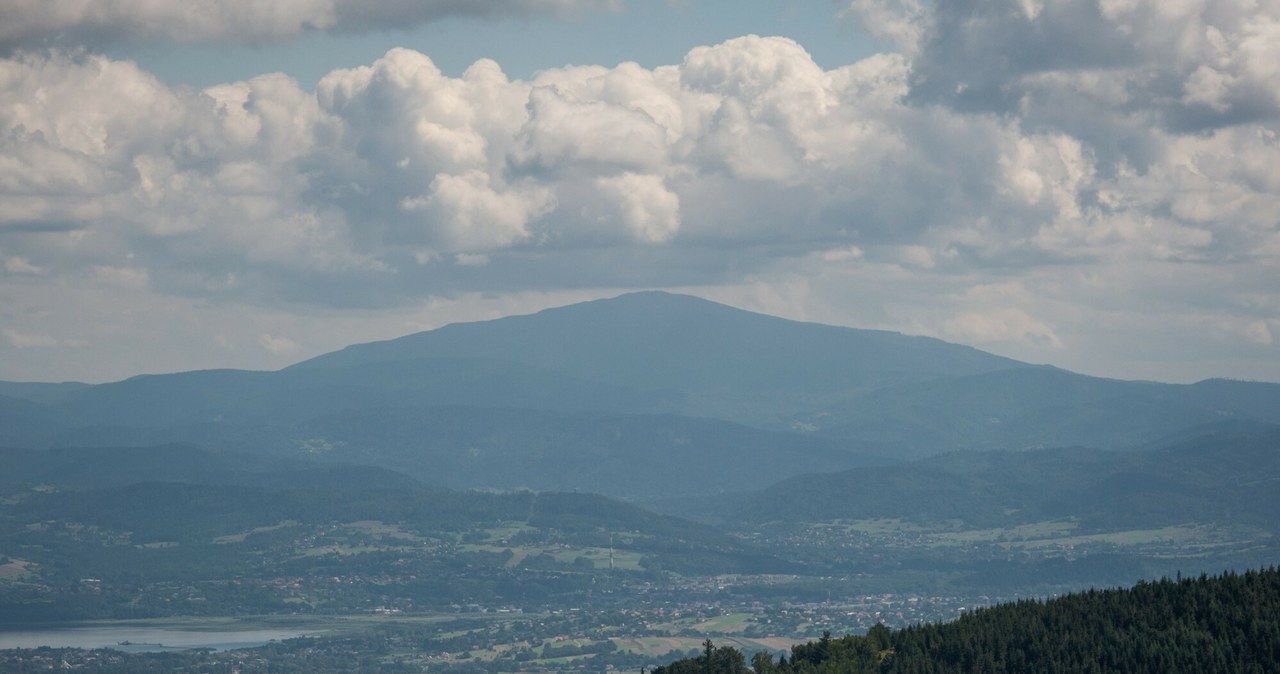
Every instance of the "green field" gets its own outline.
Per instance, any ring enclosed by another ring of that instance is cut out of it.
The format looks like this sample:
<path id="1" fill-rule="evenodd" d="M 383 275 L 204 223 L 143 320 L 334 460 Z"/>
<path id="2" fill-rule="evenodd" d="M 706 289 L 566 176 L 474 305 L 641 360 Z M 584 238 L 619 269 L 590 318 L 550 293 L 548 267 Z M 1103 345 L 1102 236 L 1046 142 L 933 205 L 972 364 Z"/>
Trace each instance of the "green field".
<path id="1" fill-rule="evenodd" d="M 1267 532 L 1247 527 L 1197 523 L 1186 523 L 1161 527 L 1081 534 L 1079 522 L 1074 517 L 1026 524 L 1005 528 L 961 528 L 950 524 L 930 527 L 895 519 L 839 520 L 808 525 L 816 532 L 828 537 L 863 537 L 885 547 L 916 547 L 937 549 L 981 545 L 993 545 L 1009 551 L 1042 552 L 1051 550 L 1106 546 L 1118 548 L 1147 550 L 1176 547 L 1184 554 L 1239 546 L 1272 538 Z"/>

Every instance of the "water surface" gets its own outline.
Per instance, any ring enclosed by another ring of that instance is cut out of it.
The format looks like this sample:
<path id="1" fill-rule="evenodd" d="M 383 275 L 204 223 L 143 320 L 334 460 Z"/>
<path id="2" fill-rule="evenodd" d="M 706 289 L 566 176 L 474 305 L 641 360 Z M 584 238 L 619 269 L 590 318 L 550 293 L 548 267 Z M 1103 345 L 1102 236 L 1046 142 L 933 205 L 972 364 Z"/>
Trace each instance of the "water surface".
<path id="1" fill-rule="evenodd" d="M 91 626 L 55 627 L 26 630 L 0 630 L 0 649 L 51 647 L 68 647 L 88 649 L 107 647 L 129 652 L 150 652 L 199 648 L 226 650 L 259 646 L 274 641 L 303 636 L 304 632 L 294 629 L 210 630 L 168 629 L 159 627 L 119 626 Z"/>

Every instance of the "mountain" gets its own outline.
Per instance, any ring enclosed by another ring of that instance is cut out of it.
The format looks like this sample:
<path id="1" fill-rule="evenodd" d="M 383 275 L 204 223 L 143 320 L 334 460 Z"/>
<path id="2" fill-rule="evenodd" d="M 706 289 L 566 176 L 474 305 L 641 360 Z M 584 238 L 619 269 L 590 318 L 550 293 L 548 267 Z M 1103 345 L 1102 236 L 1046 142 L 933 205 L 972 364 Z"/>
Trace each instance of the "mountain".
<path id="1" fill-rule="evenodd" d="M 847 387 L 852 383 L 969 374 L 1018 365 L 1015 361 L 930 338 L 793 321 L 729 307 L 696 297 L 655 291 L 634 293 L 485 322 L 457 324 L 388 341 L 357 345 L 296 364 L 290 370 L 439 357 L 507 360 L 591 379 L 647 388 L 706 389 L 748 385 L 765 387 Z"/>
<path id="2" fill-rule="evenodd" d="M 650 291 L 484 322 L 456 324 L 390 341 L 357 345 L 274 372 L 216 370 L 141 376 L 79 390 L 62 388 L 52 402 L 78 424 L 151 426 L 208 421 L 270 422 L 352 407 L 441 405 L 662 413 L 711 417 L 757 426 L 785 429 L 797 414 L 805 417 L 886 385 L 979 373 L 1022 365 L 1014 361 L 929 338 L 796 322 L 748 312 L 687 296 Z M 30 399 L 29 384 L 21 390 Z"/>
<path id="3" fill-rule="evenodd" d="M 440 358 L 464 358 L 511 362 L 580 379 L 664 396 L 660 410 L 714 417 L 759 426 L 784 427 L 795 415 L 810 416 L 813 412 L 887 385 L 988 372 L 1024 364 L 984 352 L 930 338 L 798 322 L 740 310 L 694 297 L 658 292 L 641 292 L 490 321 L 457 324 L 388 341 L 357 345 L 300 363 L 286 371 L 323 369 Z"/>
<path id="4" fill-rule="evenodd" d="M 438 486 L 584 490 L 646 501 L 754 489 L 790 477 L 966 450 L 1019 450 L 1043 447 L 1137 448 L 1207 423 L 1232 420 L 1280 423 L 1280 385 L 1215 380 L 1188 385 L 1117 381 L 1035 366 L 930 338 L 799 322 L 753 313 L 688 296 L 648 291 L 489 321 L 456 324 L 383 342 L 356 345 L 273 372 L 215 370 L 144 376 L 102 385 L 0 383 L 0 446 L 35 448 L 191 444 L 271 457 L 296 457 L 390 468 Z"/>

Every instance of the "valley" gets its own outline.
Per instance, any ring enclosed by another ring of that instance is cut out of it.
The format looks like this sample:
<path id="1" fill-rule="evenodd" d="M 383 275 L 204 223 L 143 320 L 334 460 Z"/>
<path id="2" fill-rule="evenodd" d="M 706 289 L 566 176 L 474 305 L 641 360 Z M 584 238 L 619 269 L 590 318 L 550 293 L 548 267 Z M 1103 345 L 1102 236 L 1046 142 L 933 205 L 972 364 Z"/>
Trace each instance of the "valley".
<path id="1" fill-rule="evenodd" d="M 85 626 L 210 631 L 282 630 L 310 636 L 248 648 L 132 653 L 73 648 L 0 649 L 0 669 L 19 672 L 53 659 L 99 671 L 425 671 L 451 674 L 635 670 L 698 654 L 706 638 L 748 653 L 775 653 L 822 636 L 953 620 L 983 607 L 1153 579 L 1267 567 L 1280 557 L 1280 385 L 1218 380 L 1187 386 L 1107 380 L 1021 363 L 931 339 L 783 321 L 683 296 L 644 293 L 356 346 L 275 372 L 208 371 L 139 377 L 101 386 L 0 383 L 0 630 Z"/>

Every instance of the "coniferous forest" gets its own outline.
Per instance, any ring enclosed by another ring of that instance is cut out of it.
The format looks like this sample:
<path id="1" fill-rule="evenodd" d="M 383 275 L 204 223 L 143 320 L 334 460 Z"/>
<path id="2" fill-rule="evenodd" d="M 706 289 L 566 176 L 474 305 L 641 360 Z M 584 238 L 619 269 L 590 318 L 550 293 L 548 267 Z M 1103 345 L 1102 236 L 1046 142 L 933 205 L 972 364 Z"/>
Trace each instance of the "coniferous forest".
<path id="1" fill-rule="evenodd" d="M 1093 590 L 1044 601 L 1030 600 L 981 609 L 949 623 L 914 626 L 895 631 L 879 625 L 864 636 L 830 637 L 793 647 L 790 659 L 783 655 L 776 661 L 764 653 L 754 655 L 749 669 L 743 654 L 730 647 L 715 648 L 708 640 L 704 654 L 655 669 L 653 674 L 824 674 L 900 673 L 925 674 L 972 673 L 1090 673 L 1115 672 L 1163 674 L 1262 673 L 1280 671 L 1280 570 L 1274 567 L 1261 571 L 1144 582 L 1125 590 Z"/>

